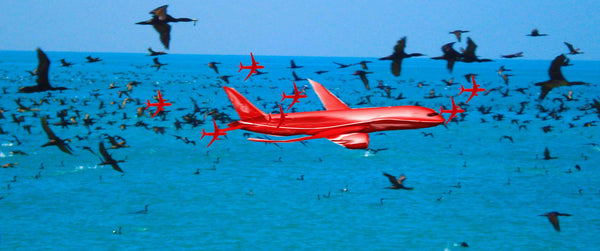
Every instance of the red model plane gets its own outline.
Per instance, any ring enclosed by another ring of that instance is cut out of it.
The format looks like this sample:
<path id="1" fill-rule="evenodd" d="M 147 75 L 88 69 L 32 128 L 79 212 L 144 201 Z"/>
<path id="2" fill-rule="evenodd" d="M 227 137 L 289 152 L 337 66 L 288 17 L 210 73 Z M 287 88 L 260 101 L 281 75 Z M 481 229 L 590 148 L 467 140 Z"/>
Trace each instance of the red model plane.
<path id="1" fill-rule="evenodd" d="M 459 108 L 461 107 L 456 106 L 454 101 L 452 97 L 451 96 L 452 104 L 452 110 L 444 110 L 442 106 L 441 109 L 440 114 L 447 113 L 451 113 L 451 115 L 448 119 L 444 124 L 445 125 L 453 118 L 457 117 L 456 115 L 457 113 L 461 113 L 466 112 L 463 110 Z"/>
<path id="2" fill-rule="evenodd" d="M 293 82 L 294 88 L 294 95 L 286 95 L 284 91 L 282 95 L 283 97 L 281 101 L 282 102 L 287 98 L 293 99 L 292 103 L 291 104 L 286 110 L 286 111 L 290 109 L 295 103 L 299 103 L 299 99 L 302 98 L 306 98 L 307 96 L 308 95 L 303 95 L 303 92 L 299 92 L 295 83 L 296 82 Z"/>
<path id="3" fill-rule="evenodd" d="M 215 130 L 215 131 L 211 133 L 207 133 L 203 128 L 202 133 L 202 135 L 201 140 L 204 136 L 208 135 L 209 136 L 213 136 L 212 140 L 210 142 L 207 146 L 208 147 L 216 140 L 221 140 L 217 137 L 221 136 L 225 136 L 226 134 L 226 132 L 224 132 L 228 129 L 219 129 L 216 124 L 215 120 L 213 118 L 213 122 Z"/>
<path id="4" fill-rule="evenodd" d="M 442 116 L 432 109 L 418 106 L 407 106 L 360 108 L 353 109 L 349 107 L 319 83 L 309 79 L 310 83 L 326 109 L 325 111 L 317 111 L 280 114 L 280 116 L 273 115 L 269 116 L 251 103 L 235 89 L 228 87 L 223 87 L 241 120 L 228 124 L 229 127 L 220 131 L 227 131 L 239 129 L 260 133 L 279 136 L 309 135 L 303 137 L 284 140 L 273 140 L 250 138 L 251 141 L 273 143 L 284 143 L 301 141 L 320 138 L 325 138 L 349 149 L 364 149 L 369 147 L 369 133 L 378 131 L 412 129 L 432 127 L 442 124 L 445 120 Z M 280 122 L 275 125 L 275 121 Z"/>
<path id="5" fill-rule="evenodd" d="M 254 58 L 252 53 L 250 53 L 252 58 L 252 65 L 248 66 L 243 66 L 243 65 L 240 61 L 240 68 L 238 72 L 239 72 L 243 69 L 250 69 L 250 73 L 248 75 L 244 80 L 245 82 L 252 74 L 257 72 L 257 69 L 262 69 L 265 67 L 263 66 L 258 66 L 259 62 L 256 62 Z"/>
<path id="6" fill-rule="evenodd" d="M 162 99 L 162 96 L 159 90 L 157 90 L 158 92 L 158 97 L 159 103 L 150 103 L 148 99 L 147 102 L 147 106 L 145 110 L 152 106 L 156 106 L 157 107 L 157 111 L 153 114 L 151 118 L 152 118 L 157 115 L 160 111 L 164 111 L 164 106 L 170 106 L 173 104 L 169 103 L 165 103 L 166 100 Z"/>
<path id="7" fill-rule="evenodd" d="M 486 89 L 477 88 L 481 86 L 476 84 L 473 74 L 472 76 L 471 74 L 473 84 L 473 88 L 464 89 L 464 88 L 461 84 L 461 92 L 458 94 L 461 95 L 464 91 L 473 93 L 471 95 L 465 103 L 468 103 L 471 98 L 475 96 L 478 96 L 477 92 L 484 91 L 486 91 Z"/>

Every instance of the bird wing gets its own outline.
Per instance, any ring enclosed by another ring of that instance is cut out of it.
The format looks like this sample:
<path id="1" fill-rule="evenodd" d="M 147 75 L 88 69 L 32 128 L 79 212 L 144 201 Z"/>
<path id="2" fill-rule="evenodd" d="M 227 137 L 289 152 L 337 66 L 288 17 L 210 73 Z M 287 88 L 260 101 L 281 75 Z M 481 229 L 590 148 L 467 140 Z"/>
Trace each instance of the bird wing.
<path id="1" fill-rule="evenodd" d="M 562 54 L 558 56 L 553 60 L 549 69 L 549 75 L 551 80 L 565 80 L 564 76 L 562 75 L 561 68 L 566 58 L 567 57 Z"/>
<path id="2" fill-rule="evenodd" d="M 399 178 L 398 179 L 398 183 L 400 184 L 404 183 L 403 182 L 406 178 L 404 174 L 401 174 Z"/>
<path id="3" fill-rule="evenodd" d="M 51 87 L 49 83 L 48 77 L 48 73 L 50 64 L 50 61 L 44 52 L 39 48 L 37 48 L 38 65 L 37 70 L 37 78 L 36 82 L 38 83 L 38 86 L 44 89 L 50 89 Z"/>
<path id="4" fill-rule="evenodd" d="M 392 64 L 391 65 L 391 70 L 393 75 L 396 76 L 400 76 L 401 69 L 402 59 L 398 59 L 400 60 L 393 60 Z"/>
<path id="5" fill-rule="evenodd" d="M 392 175 L 384 172 L 383 175 L 386 176 L 393 185 L 399 185 L 398 180 Z"/>
<path id="6" fill-rule="evenodd" d="M 475 57 L 475 51 L 477 47 L 477 46 L 468 36 L 467 44 L 468 44 L 466 49 L 463 53 L 464 56 L 465 54 L 465 57 Z"/>
<path id="7" fill-rule="evenodd" d="M 538 83 L 535 85 L 541 85 L 541 92 L 539 98 L 539 100 L 543 100 L 551 90 L 552 90 L 553 86 L 545 85 L 543 84 L 547 82 L 542 82 L 544 83 Z"/>
<path id="8" fill-rule="evenodd" d="M 52 140 L 57 138 L 55 134 L 53 132 L 49 127 L 46 118 L 42 117 L 41 120 L 43 130 L 45 131 L 49 139 Z"/>
<path id="9" fill-rule="evenodd" d="M 402 39 L 398 41 L 396 45 L 394 47 L 394 54 L 403 54 L 406 44 L 406 37 L 403 37 Z"/>
<path id="10" fill-rule="evenodd" d="M 72 149 L 67 145 L 63 142 L 59 143 L 57 143 L 58 148 L 62 151 L 68 154 L 72 154 L 71 151 Z"/>
<path id="11" fill-rule="evenodd" d="M 160 23 L 158 24 L 154 24 L 153 26 L 155 29 L 160 35 L 160 39 L 162 43 L 165 47 L 167 49 L 169 49 L 170 37 L 171 26 L 167 23 Z"/>
<path id="12" fill-rule="evenodd" d="M 361 74 L 360 77 L 363 83 L 367 90 L 371 89 L 369 87 L 369 82 L 366 76 L 366 74 Z"/>
<path id="13" fill-rule="evenodd" d="M 569 42 L 564 42 L 564 43 L 568 48 L 570 52 L 576 51 L 575 50 L 572 44 L 568 43 Z"/>
<path id="14" fill-rule="evenodd" d="M 165 20 L 167 17 L 167 9 L 168 5 L 163 5 L 151 11 L 149 14 L 152 14 L 156 16 L 161 20 Z"/>
<path id="15" fill-rule="evenodd" d="M 555 214 L 550 214 L 546 216 L 548 217 L 548 218 L 550 222 L 551 222 L 553 226 L 556 231 L 560 231 L 560 227 L 557 215 Z"/>

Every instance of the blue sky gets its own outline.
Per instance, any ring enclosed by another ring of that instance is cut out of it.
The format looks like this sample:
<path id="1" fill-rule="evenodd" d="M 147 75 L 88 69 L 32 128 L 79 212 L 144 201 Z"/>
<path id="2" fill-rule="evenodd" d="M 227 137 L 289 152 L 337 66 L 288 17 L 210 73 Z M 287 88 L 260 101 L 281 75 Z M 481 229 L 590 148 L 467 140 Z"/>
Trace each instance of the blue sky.
<path id="1" fill-rule="evenodd" d="M 168 13 L 175 17 L 198 18 L 197 26 L 187 23 L 175 23 L 172 28 L 170 53 L 193 54 L 245 55 L 252 51 L 255 55 L 381 57 L 391 53 L 396 41 L 407 35 L 406 53 L 419 52 L 431 57 L 441 55 L 441 45 L 457 40 L 447 32 L 457 29 L 470 30 L 469 36 L 478 44 L 477 54 L 485 58 L 498 59 L 500 55 L 524 51 L 524 59 L 551 59 L 567 50 L 563 42 L 568 41 L 586 53 L 575 57 L 579 60 L 600 60 L 600 14 L 600 1 L 363 1 L 171 1 L 117 1 L 68 1 L 64 0 L 42 1 L 23 0 L 19 1 L 2 1 L 0 5 L 6 11 L 0 17 L 2 39 L 0 50 L 33 50 L 38 46 L 48 51 L 131 52 L 145 53 L 148 47 L 164 50 L 153 27 L 133 24 L 150 18 L 149 11 L 164 4 L 169 4 Z M 546 37 L 525 37 L 534 27 L 550 35 Z M 464 41 L 455 45 L 455 50 L 466 46 Z"/>

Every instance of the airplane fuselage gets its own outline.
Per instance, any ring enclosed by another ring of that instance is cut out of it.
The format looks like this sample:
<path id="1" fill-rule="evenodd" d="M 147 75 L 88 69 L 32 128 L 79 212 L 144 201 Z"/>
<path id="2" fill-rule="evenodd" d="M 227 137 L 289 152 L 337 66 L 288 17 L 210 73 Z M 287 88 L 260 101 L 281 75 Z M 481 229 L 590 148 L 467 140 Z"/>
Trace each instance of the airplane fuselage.
<path id="1" fill-rule="evenodd" d="M 292 113 L 285 113 L 283 121 L 281 121 L 281 114 L 271 114 L 271 120 L 264 117 L 258 117 L 241 121 L 237 121 L 229 124 L 230 128 L 241 129 L 259 133 L 280 136 L 288 136 L 304 134 L 311 135 L 327 131 L 331 131 L 337 134 L 361 132 L 359 133 L 367 133 L 380 131 L 424 128 L 436 126 L 443 123 L 445 119 L 432 109 L 418 106 L 396 106 L 394 107 L 360 108 L 354 109 L 316 111 Z"/>

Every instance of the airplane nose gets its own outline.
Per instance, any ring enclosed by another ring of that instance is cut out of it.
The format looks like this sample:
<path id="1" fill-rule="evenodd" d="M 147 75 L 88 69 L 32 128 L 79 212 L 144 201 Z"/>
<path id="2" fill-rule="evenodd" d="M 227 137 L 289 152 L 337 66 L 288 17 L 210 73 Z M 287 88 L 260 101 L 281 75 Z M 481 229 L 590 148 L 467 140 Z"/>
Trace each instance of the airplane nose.
<path id="1" fill-rule="evenodd" d="M 428 113 L 427 115 L 431 120 L 431 121 L 436 123 L 440 123 L 440 124 L 445 122 L 445 118 L 438 113 L 434 111 L 435 112 Z"/>

